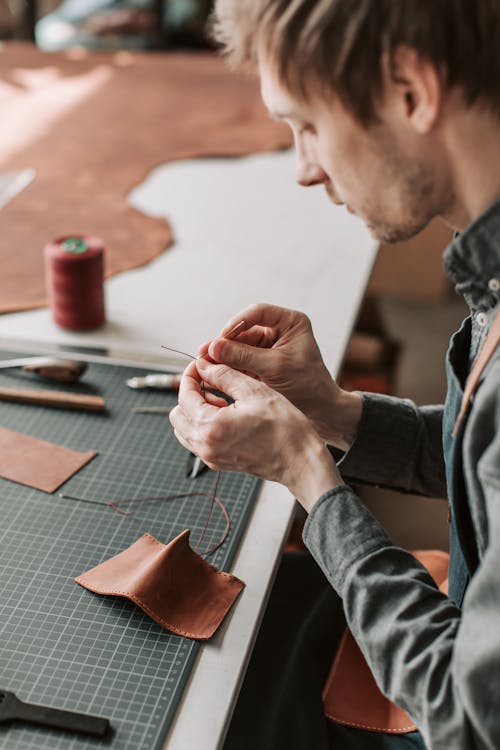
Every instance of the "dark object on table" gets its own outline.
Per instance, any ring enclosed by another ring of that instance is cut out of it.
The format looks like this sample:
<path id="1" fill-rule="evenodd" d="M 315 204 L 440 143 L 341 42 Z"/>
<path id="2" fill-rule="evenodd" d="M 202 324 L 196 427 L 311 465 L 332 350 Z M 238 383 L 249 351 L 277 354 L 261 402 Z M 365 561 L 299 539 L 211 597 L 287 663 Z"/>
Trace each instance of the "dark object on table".
<path id="1" fill-rule="evenodd" d="M 18 699 L 14 693 L 7 691 L 0 690 L 0 724 L 13 721 L 23 722 L 45 727 L 83 734 L 93 737 L 103 739 L 110 735 L 111 726 L 108 719 L 26 703 Z"/>
<path id="2" fill-rule="evenodd" d="M 87 367 L 86 363 L 72 360 L 62 360 L 45 357 L 23 357 L 14 359 L 0 360 L 0 369 L 7 369 L 21 367 L 24 371 L 36 374 L 45 379 L 57 382 L 75 383 L 83 374 Z"/>

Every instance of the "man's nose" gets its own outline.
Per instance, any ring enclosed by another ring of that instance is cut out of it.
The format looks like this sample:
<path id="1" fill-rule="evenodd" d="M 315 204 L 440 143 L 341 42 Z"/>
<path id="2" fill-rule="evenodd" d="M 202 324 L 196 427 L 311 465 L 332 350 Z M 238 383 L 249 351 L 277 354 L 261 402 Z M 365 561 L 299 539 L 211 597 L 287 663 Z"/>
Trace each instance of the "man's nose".
<path id="1" fill-rule="evenodd" d="M 296 178 L 297 183 L 302 186 L 307 187 L 325 183 L 328 179 L 326 174 L 324 171 L 314 160 L 306 158 L 302 155 L 297 155 Z"/>

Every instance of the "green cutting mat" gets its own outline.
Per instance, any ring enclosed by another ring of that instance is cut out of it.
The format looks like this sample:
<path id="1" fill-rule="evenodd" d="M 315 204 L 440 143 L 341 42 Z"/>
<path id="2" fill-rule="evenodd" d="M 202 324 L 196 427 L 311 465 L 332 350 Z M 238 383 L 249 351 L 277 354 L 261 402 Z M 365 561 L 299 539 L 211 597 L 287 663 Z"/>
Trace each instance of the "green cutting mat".
<path id="1" fill-rule="evenodd" d="M 110 743 L 22 725 L 0 726 L 0 748 L 7 750 L 61 750 L 108 747 L 114 750 L 154 750 L 161 747 L 197 653 L 200 643 L 171 634 L 160 627 L 127 600 L 95 595 L 74 583 L 74 577 L 125 549 L 146 531 L 165 543 L 189 527 L 193 547 L 205 523 L 210 504 L 209 498 L 198 497 L 136 505 L 132 516 L 124 516 L 109 508 L 66 500 L 0 478 L 0 688 L 14 691 L 21 700 L 110 718 L 115 733 Z M 104 501 L 195 491 L 211 493 L 216 475 L 211 471 L 191 481 L 185 477 L 187 453 L 178 443 L 165 415 L 132 414 L 131 407 L 175 404 L 176 396 L 159 392 L 133 391 L 125 385 L 126 378 L 142 373 L 140 368 L 103 364 L 90 364 L 80 384 L 71 389 L 101 394 L 107 402 L 108 415 L 76 412 L 11 403 L 0 403 L 0 425 L 78 450 L 96 449 L 99 455 L 60 488 L 68 494 Z M 225 503 L 231 518 L 231 533 L 225 544 L 209 559 L 217 568 L 229 570 L 258 490 L 258 481 L 242 474 L 223 473 L 217 495 Z M 0 371 L 1 386 L 51 387 L 18 370 Z M 207 550 L 221 538 L 226 524 L 217 506 L 202 544 Z M 10 352 L 0 352 L 0 358 L 20 356 Z"/>

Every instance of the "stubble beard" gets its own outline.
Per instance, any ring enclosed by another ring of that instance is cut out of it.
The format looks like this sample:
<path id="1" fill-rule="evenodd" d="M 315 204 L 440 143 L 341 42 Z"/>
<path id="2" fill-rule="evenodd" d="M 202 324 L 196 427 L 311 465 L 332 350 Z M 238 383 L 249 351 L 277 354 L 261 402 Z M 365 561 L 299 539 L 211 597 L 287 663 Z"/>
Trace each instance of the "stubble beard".
<path id="1" fill-rule="evenodd" d="M 434 175 L 424 167 L 419 170 L 404 175 L 401 193 L 401 205 L 405 207 L 400 220 L 394 223 L 384 222 L 368 224 L 369 230 L 378 241 L 391 244 L 407 240 L 413 237 L 425 228 L 428 224 L 440 211 Z"/>
<path id="2" fill-rule="evenodd" d="M 359 215 L 366 225 L 369 232 L 377 241 L 391 244 L 410 239 L 423 230 L 436 215 L 444 215 L 449 209 L 453 198 L 446 190 L 434 163 L 423 159 L 417 160 L 402 152 L 397 146 L 395 140 L 387 129 L 382 129 L 377 133 L 374 147 L 381 170 L 386 174 L 377 195 L 383 195 L 397 184 L 398 189 L 394 191 L 399 208 L 396 218 L 384 217 L 383 207 L 379 204 L 367 205 L 365 210 L 360 209 Z M 327 184 L 326 191 L 332 201 L 337 202 L 333 187 Z M 386 208 L 388 216 L 395 215 L 395 211 Z"/>
<path id="3" fill-rule="evenodd" d="M 424 160 L 418 161 L 403 154 L 399 150 L 394 148 L 394 142 L 382 138 L 379 147 L 379 153 L 382 158 L 389 176 L 389 181 L 400 186 L 398 191 L 400 210 L 398 218 L 393 221 L 376 220 L 367 222 L 369 231 L 378 241 L 390 244 L 407 240 L 413 237 L 425 228 L 432 219 L 446 210 L 448 205 L 436 168 L 432 163 Z"/>

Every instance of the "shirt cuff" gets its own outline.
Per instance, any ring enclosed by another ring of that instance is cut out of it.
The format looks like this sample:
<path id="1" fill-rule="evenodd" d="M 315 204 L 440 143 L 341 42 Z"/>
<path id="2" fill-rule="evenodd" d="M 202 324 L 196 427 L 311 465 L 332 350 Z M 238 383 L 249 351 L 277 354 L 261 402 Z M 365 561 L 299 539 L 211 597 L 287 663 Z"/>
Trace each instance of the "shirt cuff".
<path id="1" fill-rule="evenodd" d="M 349 450 L 340 456 L 338 451 L 332 450 L 332 454 L 338 463 L 338 467 L 343 477 L 358 482 L 397 488 L 407 491 L 412 484 L 411 469 L 412 463 L 409 457 L 414 453 L 418 426 L 418 413 L 412 401 L 379 394 L 361 393 L 363 400 L 362 414 L 356 438 Z"/>

